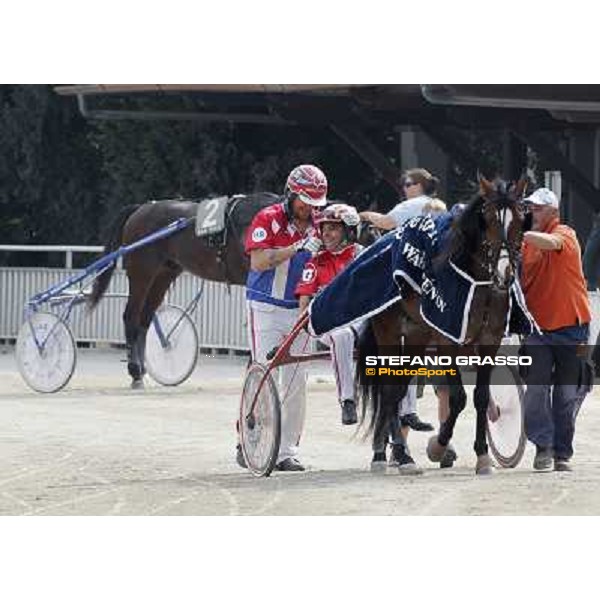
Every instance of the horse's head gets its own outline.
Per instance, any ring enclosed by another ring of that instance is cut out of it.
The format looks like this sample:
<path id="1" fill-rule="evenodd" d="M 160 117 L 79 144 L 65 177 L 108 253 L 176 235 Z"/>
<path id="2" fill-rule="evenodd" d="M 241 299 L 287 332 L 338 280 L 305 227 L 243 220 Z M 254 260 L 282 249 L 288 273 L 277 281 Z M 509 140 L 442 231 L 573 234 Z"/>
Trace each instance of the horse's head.
<path id="1" fill-rule="evenodd" d="M 452 253 L 454 257 L 461 256 L 463 267 L 471 269 L 475 278 L 492 280 L 497 287 L 503 288 L 507 287 L 518 266 L 525 214 L 523 199 L 527 184 L 527 180 L 523 178 L 515 183 L 508 183 L 500 179 L 489 181 L 480 175 L 479 180 L 479 193 L 467 207 L 457 223 L 457 232 L 456 243 Z"/>
<path id="2" fill-rule="evenodd" d="M 521 245 L 523 237 L 523 228 L 525 217 L 525 208 L 523 200 L 528 181 L 523 177 L 515 183 L 508 183 L 500 179 L 489 182 L 485 178 L 479 177 L 480 188 L 479 195 L 483 199 L 482 213 L 485 224 L 485 238 L 482 244 L 482 261 L 491 279 L 500 287 L 506 287 L 510 279 L 517 269 Z"/>

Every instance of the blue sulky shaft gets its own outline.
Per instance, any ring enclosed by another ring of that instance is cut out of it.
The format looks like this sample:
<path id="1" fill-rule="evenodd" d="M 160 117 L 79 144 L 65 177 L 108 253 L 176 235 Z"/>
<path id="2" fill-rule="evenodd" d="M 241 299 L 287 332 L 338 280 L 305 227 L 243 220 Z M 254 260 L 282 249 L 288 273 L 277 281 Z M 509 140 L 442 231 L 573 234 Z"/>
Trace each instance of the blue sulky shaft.
<path id="1" fill-rule="evenodd" d="M 104 270 L 121 257 L 137 249 L 150 244 L 164 238 L 168 237 L 185 228 L 191 223 L 190 219 L 181 217 L 167 226 L 131 244 L 119 248 L 113 252 L 102 257 L 87 267 L 83 273 L 74 274 L 64 281 L 51 287 L 44 291 L 37 294 L 30 299 L 28 303 L 29 308 L 41 305 L 70 287 L 80 282 L 90 275 L 99 273 Z"/>

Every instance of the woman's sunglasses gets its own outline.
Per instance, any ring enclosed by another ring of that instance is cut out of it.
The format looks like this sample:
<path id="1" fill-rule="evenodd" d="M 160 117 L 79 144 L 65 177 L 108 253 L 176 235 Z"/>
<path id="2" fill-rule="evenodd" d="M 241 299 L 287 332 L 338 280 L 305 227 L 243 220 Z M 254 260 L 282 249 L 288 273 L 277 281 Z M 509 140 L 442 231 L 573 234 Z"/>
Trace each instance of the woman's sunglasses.
<path id="1" fill-rule="evenodd" d="M 418 185 L 417 183 L 409 180 L 405 181 L 403 184 L 404 189 L 405 188 L 409 188 L 413 186 Z"/>

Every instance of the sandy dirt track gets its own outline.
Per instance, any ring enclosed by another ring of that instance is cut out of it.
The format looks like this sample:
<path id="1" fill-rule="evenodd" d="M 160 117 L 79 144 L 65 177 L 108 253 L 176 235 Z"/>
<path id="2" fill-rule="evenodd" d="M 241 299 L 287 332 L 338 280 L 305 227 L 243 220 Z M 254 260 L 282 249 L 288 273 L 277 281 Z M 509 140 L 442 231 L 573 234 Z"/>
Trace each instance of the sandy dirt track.
<path id="1" fill-rule="evenodd" d="M 600 439 L 600 410 L 597 391 L 588 397 L 579 416 L 574 474 L 532 473 L 532 447 L 528 448 L 521 465 L 515 470 L 498 470 L 492 478 L 477 478 L 474 474 L 473 434 L 474 414 L 471 403 L 458 423 L 454 444 L 460 456 L 454 469 L 442 471 L 425 459 L 426 434 L 411 434 L 411 452 L 426 473 L 419 477 L 399 477 L 395 471 L 377 475 L 369 473 L 370 445 L 353 436 L 354 428 L 341 427 L 332 378 L 325 363 L 310 367 L 308 413 L 301 458 L 310 469 L 304 473 L 274 473 L 269 479 L 256 479 L 234 463 L 234 427 L 246 359 L 202 356 L 198 367 L 189 381 L 177 388 L 163 388 L 150 381 L 145 391 L 130 391 L 120 350 L 80 350 L 76 373 L 66 389 L 54 395 L 39 395 L 25 386 L 15 367 L 13 348 L 0 345 L 0 515 L 477 515 L 600 514 L 600 463 L 595 442 Z M 419 407 L 422 418 L 434 421 L 437 409 L 429 387 Z"/>

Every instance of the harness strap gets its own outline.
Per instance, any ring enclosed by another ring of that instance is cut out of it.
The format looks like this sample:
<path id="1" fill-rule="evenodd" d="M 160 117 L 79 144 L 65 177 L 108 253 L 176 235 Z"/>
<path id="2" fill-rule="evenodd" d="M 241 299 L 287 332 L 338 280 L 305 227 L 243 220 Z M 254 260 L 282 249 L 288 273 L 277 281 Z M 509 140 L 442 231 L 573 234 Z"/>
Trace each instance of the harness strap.
<path id="1" fill-rule="evenodd" d="M 237 230 L 232 219 L 233 212 L 240 202 L 247 197 L 244 195 L 235 195 L 230 198 L 226 208 L 225 225 L 217 251 L 217 261 L 221 266 L 228 294 L 229 296 L 231 293 L 231 283 L 230 270 L 228 262 L 226 259 L 226 254 L 228 239 L 229 227 L 231 226 L 232 231 L 231 232 L 236 240 L 238 231 Z"/>

